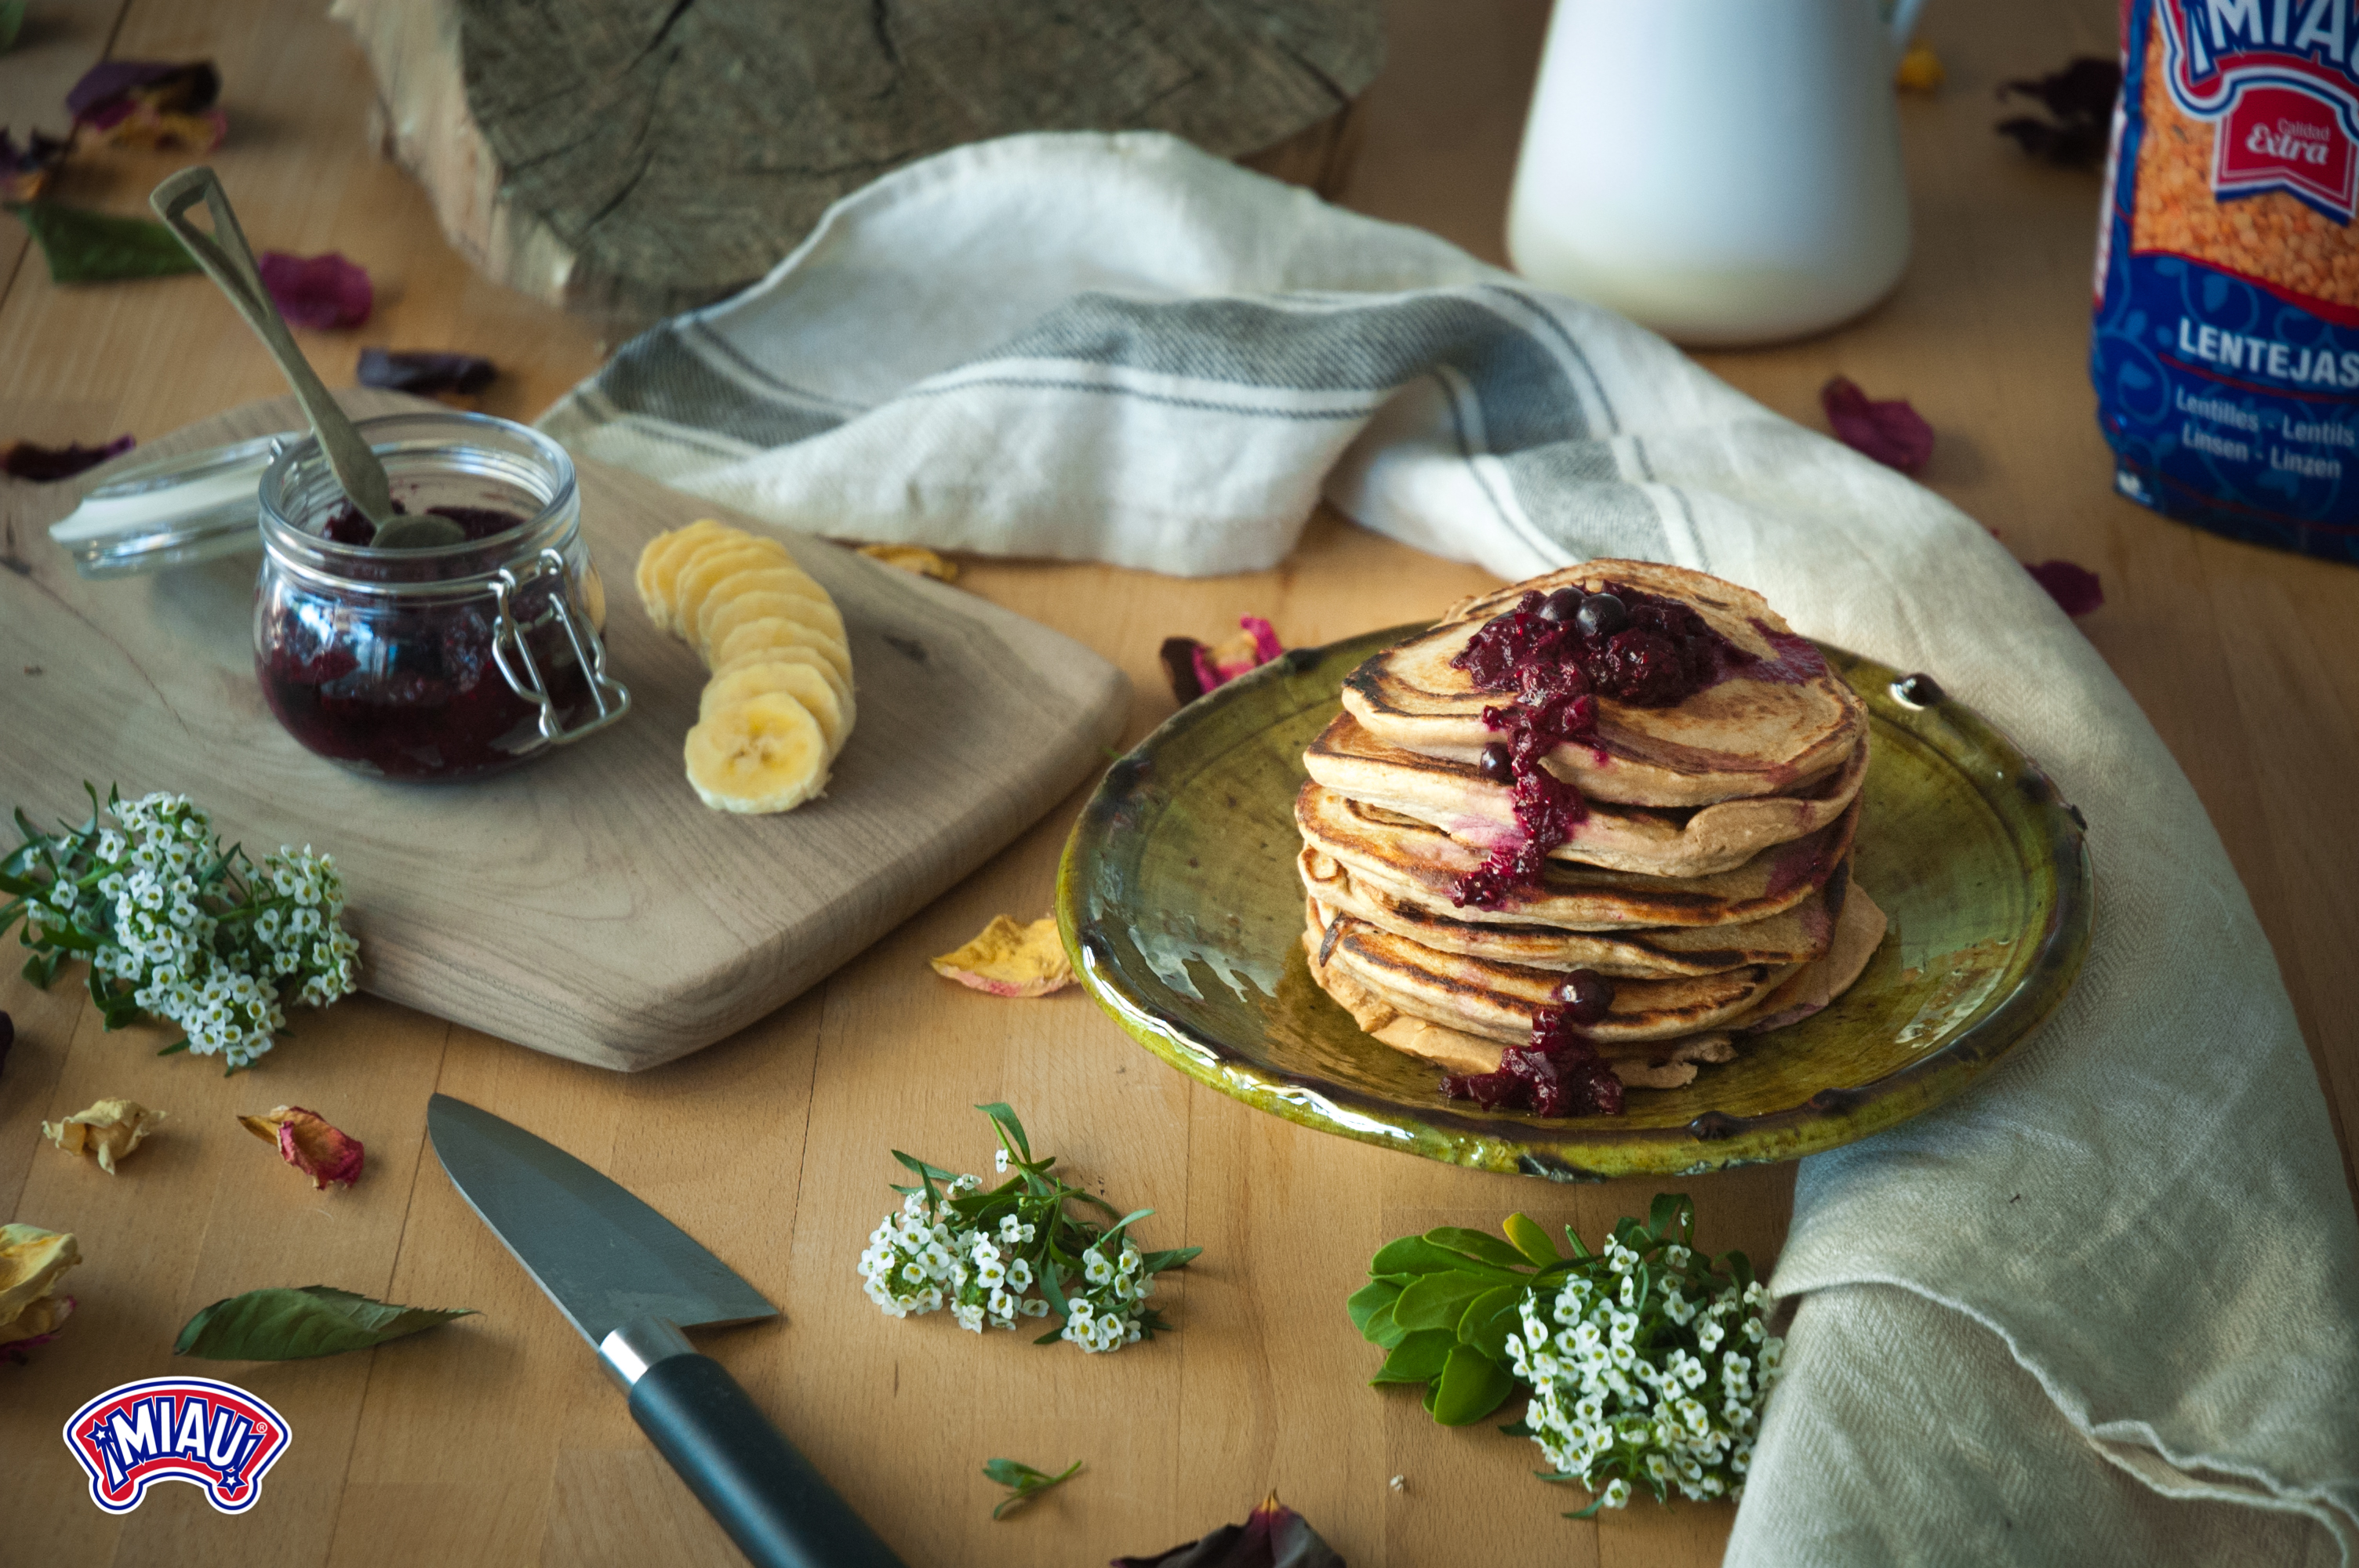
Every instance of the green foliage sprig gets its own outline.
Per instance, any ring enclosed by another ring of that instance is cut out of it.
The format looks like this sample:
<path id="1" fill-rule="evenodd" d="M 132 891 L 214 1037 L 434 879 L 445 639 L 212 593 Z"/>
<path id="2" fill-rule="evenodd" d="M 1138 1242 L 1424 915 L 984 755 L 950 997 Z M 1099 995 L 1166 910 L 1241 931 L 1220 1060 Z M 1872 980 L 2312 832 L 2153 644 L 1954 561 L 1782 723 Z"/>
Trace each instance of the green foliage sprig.
<path id="1" fill-rule="evenodd" d="M 982 1473 L 995 1484 L 1010 1488 L 1010 1495 L 995 1507 L 992 1517 L 995 1520 L 1003 1519 L 1007 1513 L 1068 1480 L 1082 1468 L 1082 1461 L 1077 1460 L 1060 1473 L 1051 1476 L 1023 1463 L 1006 1458 L 992 1458 L 984 1465 Z"/>
<path id="2" fill-rule="evenodd" d="M 1685 1195 L 1658 1195 L 1645 1221 L 1625 1217 L 1595 1253 L 1567 1226 L 1568 1258 L 1538 1224 L 1520 1213 L 1508 1216 L 1500 1236 L 1448 1227 L 1390 1242 L 1371 1260 L 1371 1281 L 1350 1298 L 1347 1310 L 1364 1337 L 1388 1352 L 1373 1382 L 1424 1384 L 1424 1407 L 1440 1424 L 1466 1424 L 1486 1418 L 1519 1389 L 1530 1396 L 1524 1420 L 1503 1429 L 1535 1440 L 1552 1464 L 1543 1479 L 1580 1482 L 1596 1496 L 1574 1519 L 1626 1505 L 1635 1486 L 1698 1498 L 1740 1494 L 1766 1400 L 1777 1375 L 1783 1343 L 1766 1330 L 1767 1293 L 1742 1251 L 1713 1259 L 1693 1249 L 1694 1206 Z"/>
<path id="3" fill-rule="evenodd" d="M 973 1175 L 958 1175 L 896 1149 L 894 1158 L 919 1177 L 919 1185 L 892 1188 L 905 1196 L 901 1210 L 879 1222 L 859 1260 L 866 1294 L 889 1316 L 919 1315 L 947 1308 L 965 1329 L 1016 1328 L 1019 1318 L 1058 1316 L 1062 1322 L 1034 1343 L 1072 1342 L 1092 1353 L 1116 1350 L 1169 1326 L 1156 1309 L 1144 1305 L 1160 1271 L 1184 1266 L 1201 1252 L 1199 1247 L 1143 1252 L 1126 1232 L 1153 1209 L 1121 1215 L 1103 1200 L 1057 1177 L 1054 1156 L 1034 1158 L 1022 1123 L 1006 1104 L 978 1105 L 999 1133 L 996 1166 L 1009 1180 L 985 1191 Z M 1095 1208 L 1114 1220 L 1103 1226 L 1070 1211 L 1074 1203 Z"/>
<path id="4" fill-rule="evenodd" d="M 314 1357 L 367 1348 L 433 1328 L 473 1313 L 474 1309 L 429 1309 L 387 1303 L 321 1284 L 306 1287 L 261 1289 L 212 1303 L 188 1321 L 175 1342 L 174 1354 L 213 1359 L 282 1360 Z"/>

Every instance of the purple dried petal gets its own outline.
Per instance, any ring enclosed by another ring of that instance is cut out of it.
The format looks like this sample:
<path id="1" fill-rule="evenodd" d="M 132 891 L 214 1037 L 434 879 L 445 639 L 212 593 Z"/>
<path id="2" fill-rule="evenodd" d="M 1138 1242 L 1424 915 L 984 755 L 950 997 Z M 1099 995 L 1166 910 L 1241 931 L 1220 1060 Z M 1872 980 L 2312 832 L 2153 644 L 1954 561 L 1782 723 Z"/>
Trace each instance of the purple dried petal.
<path id="1" fill-rule="evenodd" d="M 426 395 L 446 393 L 471 395 L 484 391 L 496 376 L 496 369 L 489 359 L 456 352 L 412 351 L 397 351 L 371 347 L 361 350 L 356 376 L 359 384 Z"/>
<path id="2" fill-rule="evenodd" d="M 2020 95 L 2034 98 L 2060 120 L 2109 120 L 2123 81 L 2119 62 L 2111 58 L 2082 56 L 2074 58 L 2062 70 L 2037 79 L 2009 81 L 1999 89 L 1998 96 Z"/>
<path id="3" fill-rule="evenodd" d="M 1110 1568 L 1346 1568 L 1345 1563 L 1297 1512 L 1280 1503 L 1274 1493 L 1241 1525 L 1226 1525 L 1201 1538 L 1152 1555 L 1114 1559 Z"/>
<path id="4" fill-rule="evenodd" d="M 15 1041 L 15 1027 L 11 1017 L 5 1011 L 0 1011 L 0 1070 L 5 1070 L 5 1064 Z"/>
<path id="5" fill-rule="evenodd" d="M 374 290 L 367 272 L 337 252 L 306 259 L 277 251 L 266 251 L 257 261 L 260 278 L 285 318 L 293 325 L 321 330 L 355 327 L 367 319 L 374 306 Z"/>
<path id="6" fill-rule="evenodd" d="M 161 112 L 195 114 L 211 108 L 219 97 L 221 82 L 217 70 L 210 60 L 178 62 L 142 60 L 107 60 L 90 69 L 69 92 L 64 104 L 77 125 L 89 124 L 103 129 L 127 114 L 141 101 Z"/>
<path id="7" fill-rule="evenodd" d="M 1872 400 L 1849 378 L 1839 376 L 1830 381 L 1821 391 L 1821 403 L 1836 437 L 1848 446 L 1891 468 L 1913 473 L 1920 470 L 1930 455 L 1934 438 L 1931 427 L 1905 399 Z"/>
<path id="8" fill-rule="evenodd" d="M 2101 608 L 2104 601 L 2099 575 L 2069 560 L 2053 559 L 2035 565 L 2026 563 L 2026 569 L 2069 616 L 2079 617 Z"/>
<path id="9" fill-rule="evenodd" d="M 125 434 L 101 447 L 91 448 L 71 443 L 62 448 L 51 448 L 21 439 L 0 449 L 0 470 L 11 476 L 34 482 L 50 482 L 73 477 L 131 449 L 136 443 L 133 435 Z"/>
<path id="10" fill-rule="evenodd" d="M 1203 645 L 1195 639 L 1177 636 L 1165 639 L 1158 651 L 1158 657 L 1176 700 L 1183 705 L 1202 696 L 1206 689 L 1199 664 Z"/>
<path id="11" fill-rule="evenodd" d="M 1239 624 L 1253 639 L 1256 665 L 1266 664 L 1282 655 L 1286 651 L 1270 622 L 1265 617 L 1241 616 Z"/>

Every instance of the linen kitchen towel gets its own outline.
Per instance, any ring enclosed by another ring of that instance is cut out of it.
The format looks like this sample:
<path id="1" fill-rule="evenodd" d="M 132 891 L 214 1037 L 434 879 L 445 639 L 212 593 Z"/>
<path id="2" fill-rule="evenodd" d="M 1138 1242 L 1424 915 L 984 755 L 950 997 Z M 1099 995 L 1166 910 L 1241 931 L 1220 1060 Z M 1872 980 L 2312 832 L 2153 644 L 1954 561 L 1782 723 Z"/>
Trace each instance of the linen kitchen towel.
<path id="1" fill-rule="evenodd" d="M 1937 679 L 2021 742 L 2086 815 L 2099 893 L 2093 946 L 2077 988 L 2038 1038 L 1962 1098 L 1873 1139 L 1804 1161 L 1774 1292 L 1799 1302 L 1730 1553 L 1740 1563 L 2359 1562 L 2359 1235 L 2322 1098 L 2269 947 L 2203 808 L 2155 732 L 2092 646 L 1985 530 L 1925 489 L 1756 406 L 1646 331 L 1596 308 L 1539 292 L 1427 234 L 1361 218 L 1156 135 L 1047 135 L 971 146 L 901 169 L 841 201 L 797 252 L 745 295 L 647 331 L 547 415 L 542 427 L 577 450 L 783 524 L 828 535 L 1207 574 L 1277 563 L 1322 496 L 1366 526 L 1514 579 L 1595 555 L 1665 559 L 1754 586 L 1802 631 Z"/>

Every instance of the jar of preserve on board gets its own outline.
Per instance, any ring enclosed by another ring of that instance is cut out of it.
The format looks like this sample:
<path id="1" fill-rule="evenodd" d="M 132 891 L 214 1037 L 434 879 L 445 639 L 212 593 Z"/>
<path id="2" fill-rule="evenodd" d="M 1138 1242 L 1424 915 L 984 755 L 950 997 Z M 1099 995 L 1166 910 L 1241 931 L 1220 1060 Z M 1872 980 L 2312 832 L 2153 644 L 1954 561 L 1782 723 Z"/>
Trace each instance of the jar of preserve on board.
<path id="1" fill-rule="evenodd" d="M 571 460 L 557 444 L 526 427 L 483 416 L 432 412 L 363 419 L 357 427 L 386 466 L 397 511 L 448 518 L 460 538 L 425 548 L 374 548 L 374 529 L 351 505 L 313 438 L 289 439 L 263 473 L 259 493 L 264 557 L 252 623 L 256 673 L 271 709 L 290 735 L 314 753 L 356 772 L 403 781 L 462 781 L 491 775 L 601 729 L 627 711 L 629 693 L 605 674 L 603 590 L 579 531 L 580 503 Z"/>

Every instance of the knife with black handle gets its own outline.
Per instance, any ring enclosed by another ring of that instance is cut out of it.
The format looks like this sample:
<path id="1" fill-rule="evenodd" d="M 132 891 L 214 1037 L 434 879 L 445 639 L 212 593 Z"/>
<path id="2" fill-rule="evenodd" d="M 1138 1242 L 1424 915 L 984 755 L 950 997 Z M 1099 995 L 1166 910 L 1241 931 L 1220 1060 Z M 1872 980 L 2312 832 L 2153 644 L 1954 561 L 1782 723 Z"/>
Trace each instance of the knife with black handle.
<path id="1" fill-rule="evenodd" d="M 590 1343 L 627 1397 L 636 1422 L 756 1568 L 904 1568 L 899 1559 L 777 1430 L 719 1362 L 696 1351 L 681 1328 L 749 1322 L 777 1315 L 777 1309 L 717 1258 L 614 1181 L 544 1141 L 467 1103 L 437 1094 L 427 1119 L 437 1155 L 461 1194 Z"/>

